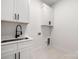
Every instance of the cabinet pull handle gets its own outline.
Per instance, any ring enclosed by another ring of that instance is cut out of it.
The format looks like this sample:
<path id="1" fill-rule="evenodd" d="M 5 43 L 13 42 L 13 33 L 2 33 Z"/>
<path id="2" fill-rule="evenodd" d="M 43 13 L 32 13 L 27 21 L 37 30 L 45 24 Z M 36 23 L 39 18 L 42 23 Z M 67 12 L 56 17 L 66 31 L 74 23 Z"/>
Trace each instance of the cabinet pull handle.
<path id="1" fill-rule="evenodd" d="M 15 21 L 16 19 L 16 12 L 15 14 Z"/>
<path id="2" fill-rule="evenodd" d="M 16 52 L 15 54 L 15 59 L 16 59 Z"/>
<path id="3" fill-rule="evenodd" d="M 18 15 L 18 21 L 19 19 L 19 13 Z"/>
<path id="4" fill-rule="evenodd" d="M 20 51 L 19 53 L 19 59 L 20 59 Z"/>

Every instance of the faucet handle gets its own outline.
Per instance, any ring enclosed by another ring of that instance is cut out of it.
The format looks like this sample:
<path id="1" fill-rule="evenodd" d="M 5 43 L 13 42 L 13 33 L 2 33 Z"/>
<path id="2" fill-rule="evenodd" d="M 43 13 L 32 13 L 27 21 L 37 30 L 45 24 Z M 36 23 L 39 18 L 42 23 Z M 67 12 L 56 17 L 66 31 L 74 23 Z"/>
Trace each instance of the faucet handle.
<path id="1" fill-rule="evenodd" d="M 22 36 L 22 32 L 21 30 L 21 34 Z"/>

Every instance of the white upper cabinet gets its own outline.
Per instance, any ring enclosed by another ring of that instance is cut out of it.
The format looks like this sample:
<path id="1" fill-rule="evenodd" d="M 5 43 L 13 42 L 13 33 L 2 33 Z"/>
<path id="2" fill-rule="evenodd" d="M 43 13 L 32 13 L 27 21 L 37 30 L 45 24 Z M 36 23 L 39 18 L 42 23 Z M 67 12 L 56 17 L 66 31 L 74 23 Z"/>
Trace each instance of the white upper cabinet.
<path id="1" fill-rule="evenodd" d="M 2 3 L 1 7 L 2 5 L 1 10 L 2 10 L 1 13 L 2 11 L 1 15 L 1 19 L 5 21 L 5 20 L 9 20 L 11 23 L 11 21 L 16 22 L 14 21 L 24 22 L 24 23 L 29 21 L 29 0 L 2 0 L 1 5 Z"/>
<path id="2" fill-rule="evenodd" d="M 15 9 L 14 13 L 16 14 L 16 20 L 20 19 L 18 20 L 20 21 L 24 21 L 24 22 L 29 20 L 29 1 L 27 0 L 15 0 L 14 4 L 15 3 L 14 9 Z"/>
<path id="3" fill-rule="evenodd" d="M 13 0 L 1 0 L 1 20 L 12 20 L 13 18 Z"/>

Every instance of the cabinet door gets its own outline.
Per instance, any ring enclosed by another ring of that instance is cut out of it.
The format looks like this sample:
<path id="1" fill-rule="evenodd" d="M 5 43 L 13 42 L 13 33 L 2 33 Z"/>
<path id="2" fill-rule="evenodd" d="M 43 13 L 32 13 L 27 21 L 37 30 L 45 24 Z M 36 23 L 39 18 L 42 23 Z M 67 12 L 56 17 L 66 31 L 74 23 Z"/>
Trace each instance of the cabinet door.
<path id="1" fill-rule="evenodd" d="M 28 47 L 20 50 L 20 55 L 19 53 L 20 58 L 18 59 L 31 59 L 31 53 L 29 52 L 31 52 L 29 48 Z"/>
<path id="2" fill-rule="evenodd" d="M 24 21 L 24 22 L 29 20 L 29 1 L 27 0 L 15 0 L 15 12 L 17 15 L 17 19 L 19 17 L 19 21 Z M 19 16 L 18 15 L 19 13 Z"/>
<path id="3" fill-rule="evenodd" d="M 1 59 L 16 59 L 16 55 L 15 54 L 5 53 L 6 54 L 1 54 Z"/>
<path id="4" fill-rule="evenodd" d="M 19 59 L 31 59 L 31 53 L 32 41 L 29 41 L 25 40 L 23 41 L 18 43 L 18 48 L 19 54 L 18 52 L 19 56 Z M 28 38 L 28 40 L 29 40 L 29 39 Z"/>
<path id="5" fill-rule="evenodd" d="M 11 43 L 13 44 L 9 44 L 1 45 L 1 59 L 16 59 L 15 56 L 16 58 L 16 54 L 15 54 L 17 51 L 17 43 Z"/>
<path id="6" fill-rule="evenodd" d="M 1 0 L 1 20 L 12 20 L 13 18 L 13 0 Z"/>

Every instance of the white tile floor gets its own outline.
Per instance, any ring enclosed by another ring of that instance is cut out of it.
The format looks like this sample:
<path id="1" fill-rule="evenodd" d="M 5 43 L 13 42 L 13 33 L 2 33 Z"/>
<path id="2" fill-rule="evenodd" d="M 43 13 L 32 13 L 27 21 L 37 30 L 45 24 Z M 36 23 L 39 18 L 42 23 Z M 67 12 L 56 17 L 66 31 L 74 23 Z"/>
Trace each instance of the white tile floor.
<path id="1" fill-rule="evenodd" d="M 56 49 L 52 49 L 54 48 L 50 49 L 42 49 L 33 53 L 32 58 L 33 59 L 78 59 L 77 56 L 76 56 L 62 52 Z"/>

